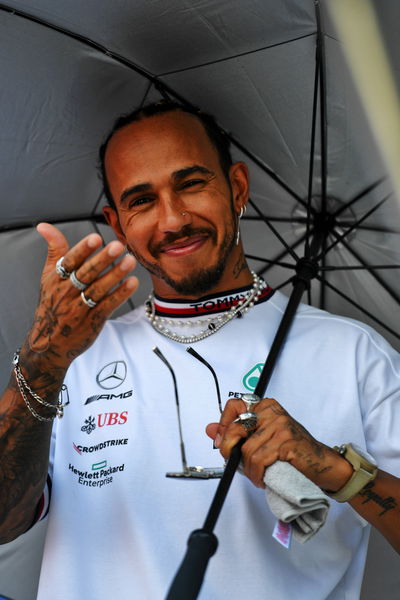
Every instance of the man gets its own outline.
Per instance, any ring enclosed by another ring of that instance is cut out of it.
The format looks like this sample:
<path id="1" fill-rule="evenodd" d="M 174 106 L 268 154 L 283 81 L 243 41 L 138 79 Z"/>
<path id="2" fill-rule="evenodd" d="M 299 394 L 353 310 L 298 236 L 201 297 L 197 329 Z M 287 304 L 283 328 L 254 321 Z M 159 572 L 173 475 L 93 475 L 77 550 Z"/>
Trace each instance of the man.
<path id="1" fill-rule="evenodd" d="M 98 252 L 102 240 L 93 233 L 71 249 L 60 232 L 46 223 L 37 227 L 50 249 L 41 282 L 41 297 L 32 328 L 15 364 L 15 370 L 1 404 L 3 454 L 1 535 L 3 543 L 21 534 L 46 512 L 45 486 L 52 419 L 64 410 L 64 418 L 55 421 L 50 455 L 52 488 L 49 521 L 38 599 L 162 598 L 184 553 L 188 533 L 200 526 L 217 484 L 213 479 L 165 478 L 166 471 L 180 471 L 179 431 L 171 373 L 152 349 L 157 346 L 173 369 L 180 403 L 181 429 L 189 462 L 215 468 L 218 458 L 204 432 L 204 426 L 225 458 L 247 430 L 234 420 L 245 411 L 243 378 L 265 359 L 287 300 L 249 272 L 240 240 L 240 217 L 248 199 L 248 170 L 242 162 L 231 164 L 226 140 L 209 118 L 169 104 L 154 105 L 119 121 L 102 149 L 103 171 L 110 205 L 103 210 L 118 239 Z M 395 422 L 399 422 L 400 357 L 378 336 L 364 325 L 301 306 L 268 391 L 279 400 L 263 399 L 254 409 L 258 417 L 257 428 L 243 446 L 244 477 L 237 475 L 216 529 L 221 545 L 208 570 L 201 597 L 208 600 L 244 597 L 286 599 L 293 596 L 310 599 L 358 598 L 370 521 L 400 550 L 400 480 L 380 469 L 399 474 L 399 445 Z M 332 501 L 328 521 L 309 542 L 284 549 L 271 538 L 275 520 L 265 503 L 262 478 L 266 467 L 278 459 L 289 462 L 327 492 L 349 497 L 349 480 L 356 476 L 358 488 L 349 503 Z M 133 276 L 119 283 L 135 264 L 134 256 L 149 270 L 155 290 L 147 305 L 115 321 L 104 321 L 134 290 L 138 282 Z M 331 446 L 349 442 L 358 444 L 375 456 L 380 467 L 375 479 L 361 486 L 356 468 Z M 194 344 L 198 353 L 214 368 L 224 398 L 231 396 L 219 424 L 215 423 L 218 407 L 213 380 L 205 367 L 185 350 Z M 64 408 L 56 404 L 63 380 L 71 402 Z M 127 247 L 129 253 L 116 266 L 111 266 Z"/>

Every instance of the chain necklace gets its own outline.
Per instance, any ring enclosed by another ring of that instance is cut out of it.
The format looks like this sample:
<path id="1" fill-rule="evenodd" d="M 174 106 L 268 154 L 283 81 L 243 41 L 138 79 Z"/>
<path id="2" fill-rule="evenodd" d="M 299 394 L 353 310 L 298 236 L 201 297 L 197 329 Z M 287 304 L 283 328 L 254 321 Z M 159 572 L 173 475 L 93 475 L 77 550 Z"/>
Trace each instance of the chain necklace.
<path id="1" fill-rule="evenodd" d="M 232 307 L 222 315 L 209 317 L 205 319 L 193 321 L 180 321 L 157 316 L 155 313 L 154 294 L 150 294 L 147 302 L 146 315 L 150 323 L 154 329 L 166 337 L 175 341 L 186 344 L 191 344 L 207 338 L 215 333 L 235 317 L 247 312 L 257 301 L 267 284 L 252 271 L 253 280 L 253 284 L 246 297 L 242 298 L 236 305 Z M 170 330 L 167 326 L 176 326 L 180 327 L 191 326 L 199 326 L 206 322 L 207 327 L 198 333 L 187 336 L 181 335 Z"/>

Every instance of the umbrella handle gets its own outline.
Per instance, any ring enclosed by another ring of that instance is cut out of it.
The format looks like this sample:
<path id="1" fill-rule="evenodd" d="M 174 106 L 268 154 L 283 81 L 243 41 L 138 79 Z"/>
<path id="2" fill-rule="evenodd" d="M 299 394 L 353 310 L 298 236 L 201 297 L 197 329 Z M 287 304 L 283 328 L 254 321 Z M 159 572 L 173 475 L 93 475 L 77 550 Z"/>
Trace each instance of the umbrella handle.
<path id="1" fill-rule="evenodd" d="M 213 532 L 203 529 L 193 530 L 188 540 L 188 545 L 186 553 L 169 590 L 166 600 L 195 600 L 198 596 L 209 560 L 216 551 L 218 544 L 217 538 Z"/>

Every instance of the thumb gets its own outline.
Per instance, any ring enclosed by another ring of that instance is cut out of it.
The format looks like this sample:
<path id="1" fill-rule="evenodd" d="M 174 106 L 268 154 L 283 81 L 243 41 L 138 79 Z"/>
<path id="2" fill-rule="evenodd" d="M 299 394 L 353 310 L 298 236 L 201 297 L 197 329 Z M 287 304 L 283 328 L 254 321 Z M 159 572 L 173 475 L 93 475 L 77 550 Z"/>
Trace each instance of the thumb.
<path id="1" fill-rule="evenodd" d="M 218 432 L 219 427 L 220 427 L 219 423 L 211 423 L 206 426 L 206 433 L 211 439 L 215 440 L 215 438 Z"/>
<path id="2" fill-rule="evenodd" d="M 43 222 L 37 225 L 36 229 L 40 235 L 44 238 L 48 246 L 48 253 L 45 268 L 53 268 L 57 260 L 64 255 L 65 255 L 69 248 L 68 242 L 62 232 L 51 224 Z"/>

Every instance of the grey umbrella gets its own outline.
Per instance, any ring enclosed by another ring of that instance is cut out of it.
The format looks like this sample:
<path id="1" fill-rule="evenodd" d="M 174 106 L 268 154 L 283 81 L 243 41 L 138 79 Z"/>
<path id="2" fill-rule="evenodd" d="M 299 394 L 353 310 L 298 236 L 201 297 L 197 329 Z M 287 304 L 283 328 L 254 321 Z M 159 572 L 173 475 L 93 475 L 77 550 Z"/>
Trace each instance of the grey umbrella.
<path id="1" fill-rule="evenodd" d="M 395 346 L 400 347 L 399 305 L 400 287 L 398 272 L 400 257 L 398 205 L 342 54 L 341 47 L 326 12 L 327 0 L 322 0 L 316 13 L 314 0 L 239 0 L 219 3 L 211 0 L 136 2 L 96 0 L 57 2 L 50 0 L 11 1 L 0 5 L 1 82 L 0 147 L 1 190 L 0 221 L 2 335 L 0 377 L 8 377 L 10 357 L 29 325 L 37 294 L 37 283 L 45 253 L 44 245 L 32 226 L 43 219 L 60 225 L 72 243 L 94 228 L 109 237 L 100 215 L 104 199 L 96 168 L 98 146 L 117 115 L 143 103 L 167 96 L 212 112 L 233 140 L 235 158 L 249 162 L 252 179 L 252 202 L 242 229 L 251 265 L 273 285 L 289 292 L 296 258 L 304 255 L 304 244 L 315 236 L 321 237 L 319 270 L 305 300 L 334 312 L 362 319 L 381 331 Z M 399 69 L 394 44 L 399 4 L 391 0 L 376 4 L 391 56 Z M 147 295 L 147 283 L 133 300 L 140 303 Z"/>

